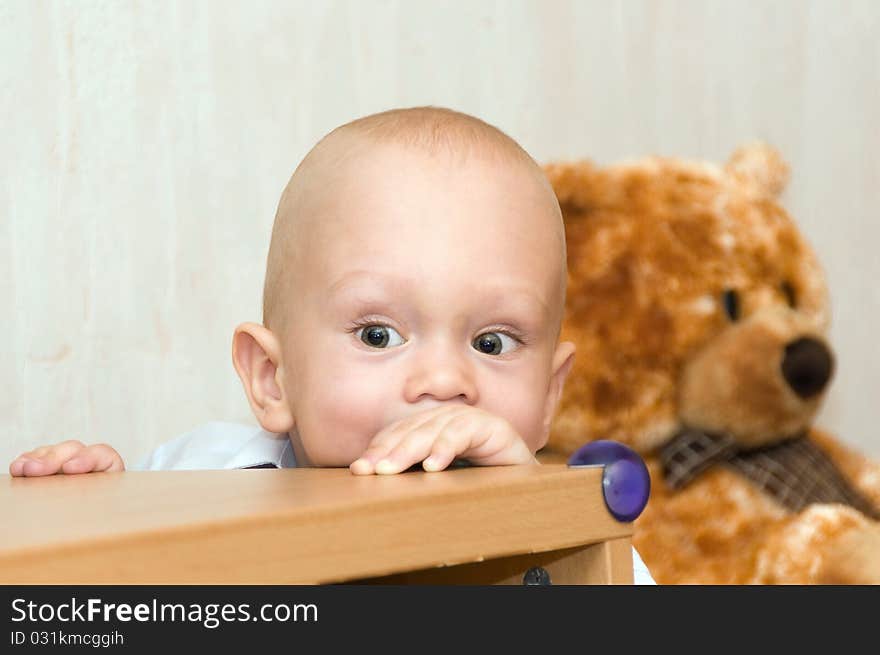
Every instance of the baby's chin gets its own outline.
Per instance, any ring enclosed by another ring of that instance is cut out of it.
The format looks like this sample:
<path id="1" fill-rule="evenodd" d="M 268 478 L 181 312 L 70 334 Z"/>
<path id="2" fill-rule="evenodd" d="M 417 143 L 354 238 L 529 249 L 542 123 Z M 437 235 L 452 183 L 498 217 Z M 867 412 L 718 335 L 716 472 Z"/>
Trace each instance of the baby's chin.
<path id="1" fill-rule="evenodd" d="M 364 446 L 347 447 L 338 449 L 322 447 L 305 448 L 303 453 L 305 461 L 305 465 L 316 467 L 338 468 L 346 468 L 360 457 L 366 449 L 369 443 L 369 439 L 364 439 Z M 298 458 L 298 463 L 302 457 Z"/>

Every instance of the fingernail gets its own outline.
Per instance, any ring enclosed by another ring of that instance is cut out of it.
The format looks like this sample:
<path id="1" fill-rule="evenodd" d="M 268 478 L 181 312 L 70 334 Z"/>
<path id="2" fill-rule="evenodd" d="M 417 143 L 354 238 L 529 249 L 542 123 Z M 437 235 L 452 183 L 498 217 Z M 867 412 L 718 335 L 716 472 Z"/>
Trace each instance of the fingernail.
<path id="1" fill-rule="evenodd" d="M 10 467 L 10 471 L 11 475 L 16 476 L 21 476 L 23 472 L 24 465 L 26 460 L 22 459 L 18 459 L 13 462 Z"/>
<path id="2" fill-rule="evenodd" d="M 364 473 L 369 472 L 369 462 L 363 458 L 359 458 L 353 462 L 350 466 L 351 471 L 357 473 L 359 472 Z"/>
<path id="3" fill-rule="evenodd" d="M 433 471 L 438 469 L 438 461 L 435 456 L 431 456 L 424 460 L 423 464 L 423 468 L 427 471 Z"/>
<path id="4" fill-rule="evenodd" d="M 394 463 L 390 460 L 386 459 L 381 459 L 375 466 L 375 470 L 377 474 L 390 474 L 396 472 L 396 467 Z"/>

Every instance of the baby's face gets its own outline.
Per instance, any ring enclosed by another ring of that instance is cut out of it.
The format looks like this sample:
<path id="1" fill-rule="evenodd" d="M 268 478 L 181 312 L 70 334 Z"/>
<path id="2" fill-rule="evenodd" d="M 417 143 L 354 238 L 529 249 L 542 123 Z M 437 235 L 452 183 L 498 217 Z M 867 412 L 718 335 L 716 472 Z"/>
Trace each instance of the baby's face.
<path id="1" fill-rule="evenodd" d="M 498 164 L 472 157 L 465 161 L 427 155 L 396 146 L 384 146 L 345 164 L 333 192 L 320 202 L 300 236 L 304 245 L 297 271 L 296 300 L 291 303 L 284 334 L 280 334 L 283 362 L 282 381 L 295 423 L 291 437 L 300 465 L 346 466 L 359 457 L 379 430 L 400 418 L 445 403 L 466 403 L 506 418 L 534 451 L 546 443 L 548 396 L 562 304 L 560 281 L 565 266 L 557 215 L 537 179 L 523 166 Z"/>

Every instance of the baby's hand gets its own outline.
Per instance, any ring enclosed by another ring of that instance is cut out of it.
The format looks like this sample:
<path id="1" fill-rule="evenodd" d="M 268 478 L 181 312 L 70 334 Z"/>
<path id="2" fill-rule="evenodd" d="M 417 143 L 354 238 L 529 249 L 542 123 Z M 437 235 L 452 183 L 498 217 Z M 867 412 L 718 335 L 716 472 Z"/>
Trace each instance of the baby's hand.
<path id="1" fill-rule="evenodd" d="M 121 456 L 111 447 L 105 444 L 85 445 L 81 441 L 69 440 L 54 445 L 41 447 L 21 455 L 10 464 L 9 471 L 12 476 L 31 477 L 51 475 L 56 473 L 73 474 L 96 472 L 110 472 L 123 471 L 125 467 Z"/>
<path id="2" fill-rule="evenodd" d="M 405 470 L 419 461 L 427 472 L 443 470 L 458 456 L 476 465 L 502 465 L 536 463 L 534 455 L 519 434 L 505 419 L 468 405 L 443 405 L 402 419 L 385 427 L 376 434 L 362 456 L 349 466 L 353 474 L 394 474 Z"/>

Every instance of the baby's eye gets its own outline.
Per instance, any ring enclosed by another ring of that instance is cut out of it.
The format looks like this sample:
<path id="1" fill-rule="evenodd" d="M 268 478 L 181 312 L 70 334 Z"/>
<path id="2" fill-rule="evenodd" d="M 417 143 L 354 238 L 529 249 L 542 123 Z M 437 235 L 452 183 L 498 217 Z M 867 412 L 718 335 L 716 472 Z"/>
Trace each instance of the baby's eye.
<path id="1" fill-rule="evenodd" d="M 478 336 L 472 343 L 473 347 L 480 352 L 487 354 L 494 355 L 502 354 L 503 352 L 507 352 L 512 348 L 516 346 L 516 341 L 508 335 L 500 332 L 487 332 Z"/>
<path id="2" fill-rule="evenodd" d="M 372 347 L 379 348 L 385 348 L 391 346 L 401 345 L 404 341 L 397 331 L 388 326 L 382 325 L 368 325 L 358 330 L 359 338 L 366 344 Z"/>

